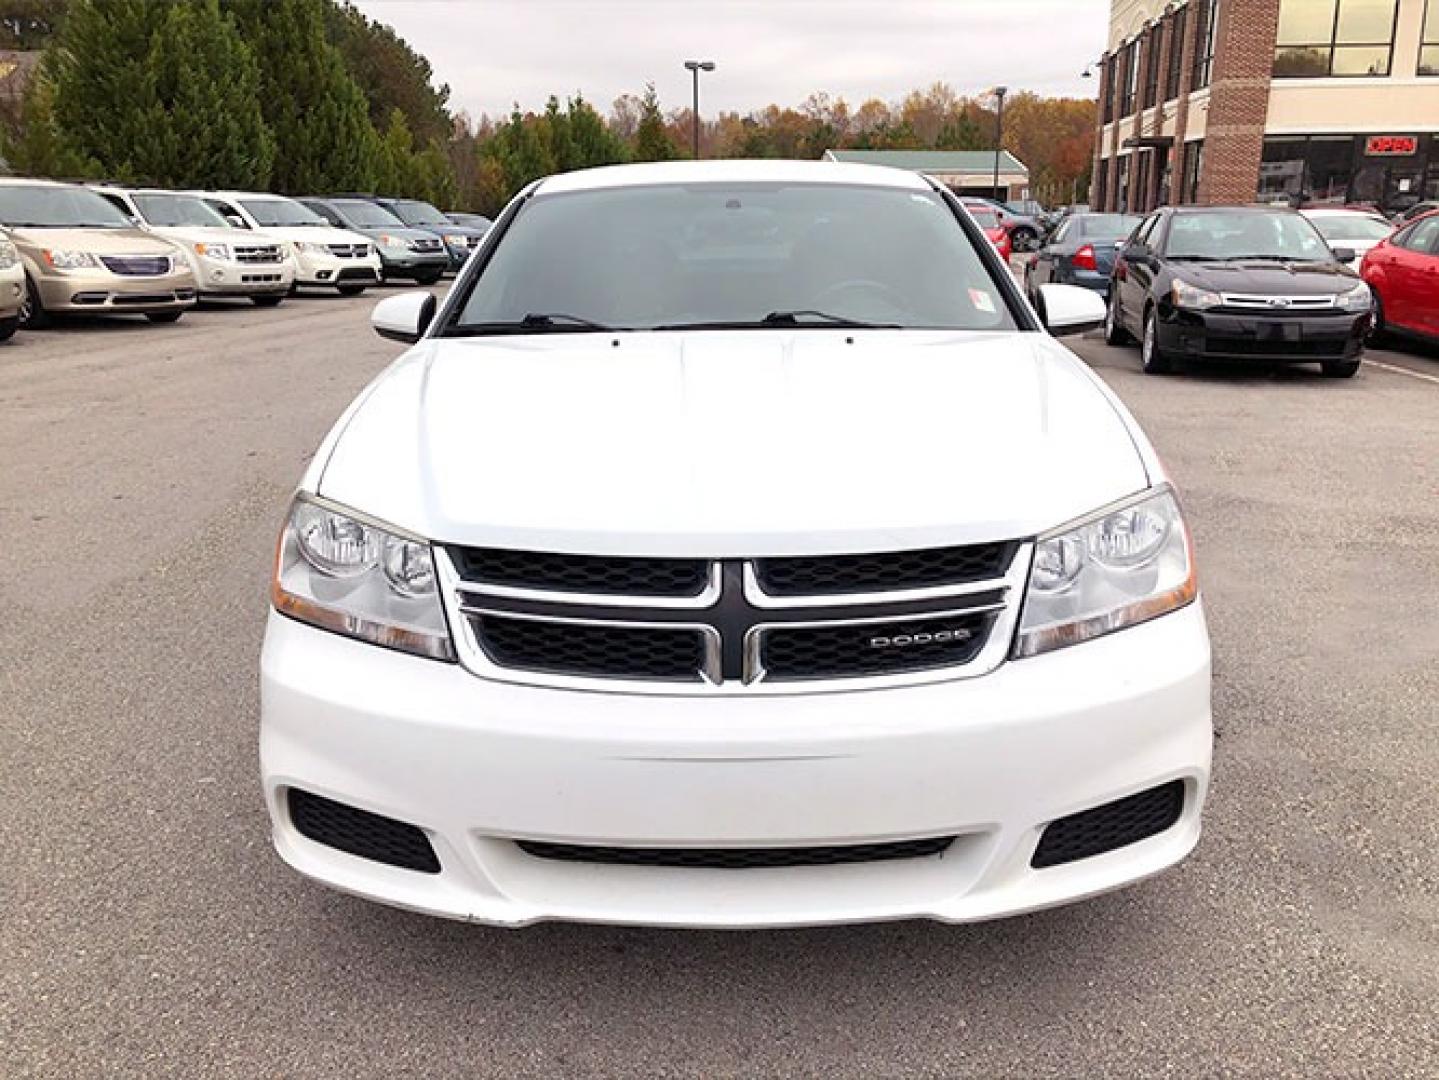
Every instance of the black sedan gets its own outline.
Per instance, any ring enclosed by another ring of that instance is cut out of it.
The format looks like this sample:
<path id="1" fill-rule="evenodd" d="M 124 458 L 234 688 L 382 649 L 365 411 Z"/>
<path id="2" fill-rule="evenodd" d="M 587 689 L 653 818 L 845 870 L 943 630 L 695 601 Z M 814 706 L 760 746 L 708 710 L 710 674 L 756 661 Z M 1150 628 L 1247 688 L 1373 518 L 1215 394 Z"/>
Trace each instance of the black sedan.
<path id="1" fill-rule="evenodd" d="M 1117 246 L 1140 225 L 1140 217 L 1113 213 L 1075 213 L 1065 218 L 1025 268 L 1026 291 L 1032 303 L 1037 300 L 1040 286 L 1047 283 L 1079 285 L 1108 296 L 1111 273 L 1117 257 Z"/>
<path id="2" fill-rule="evenodd" d="M 1326 377 L 1351 377 L 1358 371 L 1364 342 L 1371 320 L 1372 296 L 1368 287 L 1346 264 L 1353 261 L 1353 251 L 1331 249 L 1311 223 L 1299 213 L 1281 208 L 1165 208 L 1148 215 L 1121 248 L 1113 273 L 1105 336 L 1111 345 L 1140 339 L 1144 371 L 1151 374 L 1168 373 L 1183 359 L 1320 363 Z"/>

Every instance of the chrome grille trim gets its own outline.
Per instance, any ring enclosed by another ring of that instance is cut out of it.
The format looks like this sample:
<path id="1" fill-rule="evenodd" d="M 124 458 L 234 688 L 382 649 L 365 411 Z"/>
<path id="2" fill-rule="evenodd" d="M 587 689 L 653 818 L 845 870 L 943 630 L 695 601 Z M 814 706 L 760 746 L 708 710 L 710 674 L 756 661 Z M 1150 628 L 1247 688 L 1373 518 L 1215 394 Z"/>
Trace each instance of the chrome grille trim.
<path id="1" fill-rule="evenodd" d="M 1327 311 L 1338 309 L 1338 295 L 1301 295 L 1220 293 L 1224 307 L 1255 311 L 1263 311 L 1278 315 L 1290 312 Z"/>
<path id="2" fill-rule="evenodd" d="M 913 602 L 950 597 L 956 597 L 992 591 L 1001 579 L 995 578 L 950 585 L 891 591 L 836 594 L 815 594 L 803 596 L 773 596 L 764 591 L 752 561 L 746 561 L 743 568 L 745 596 L 757 608 L 782 609 L 810 609 L 830 607 L 855 607 L 864 605 Z"/>
<path id="3" fill-rule="evenodd" d="M 581 691 L 662 696 L 773 696 L 914 686 L 979 677 L 994 671 L 1006 660 L 1017 627 L 1034 549 L 1033 542 L 1022 542 L 1003 577 L 965 584 L 949 605 L 935 602 L 946 598 L 913 595 L 926 590 L 848 597 L 852 608 L 920 602 L 919 610 L 826 618 L 825 611 L 837 611 L 834 597 L 810 598 L 808 605 L 763 608 L 753 603 L 747 589 L 739 588 L 755 617 L 738 646 L 745 657 L 743 678 L 725 676 L 725 642 L 722 633 L 702 613 L 719 618 L 724 595 L 726 563 L 739 578 L 748 560 L 711 560 L 711 577 L 704 594 L 709 603 L 702 607 L 674 605 L 676 599 L 692 606 L 697 598 L 598 597 L 482 584 L 462 578 L 448 549 L 437 544 L 433 549 L 441 595 L 461 666 L 477 676 L 504 683 Z M 993 620 L 981 649 L 964 664 L 901 673 L 766 681 L 757 661 L 764 630 L 782 627 L 897 623 L 922 617 L 937 618 L 992 613 Z M 490 659 L 477 639 L 470 616 L 474 615 L 651 629 L 683 629 L 704 634 L 705 664 L 693 683 L 555 673 L 501 666 Z M 581 610 L 585 606 L 611 608 L 602 618 L 589 617 Z M 549 611 L 524 612 L 523 603 L 544 604 Z M 671 613 L 662 619 L 645 619 L 643 610 Z M 816 612 L 814 619 L 806 619 L 794 608 L 807 606 Z"/>

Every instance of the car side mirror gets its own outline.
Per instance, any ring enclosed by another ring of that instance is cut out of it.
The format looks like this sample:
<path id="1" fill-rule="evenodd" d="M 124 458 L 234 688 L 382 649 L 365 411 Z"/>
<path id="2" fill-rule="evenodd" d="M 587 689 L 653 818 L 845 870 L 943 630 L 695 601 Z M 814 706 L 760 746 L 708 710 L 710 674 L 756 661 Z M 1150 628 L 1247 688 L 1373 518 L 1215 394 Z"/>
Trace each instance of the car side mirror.
<path id="1" fill-rule="evenodd" d="M 1343 264 L 1349 264 L 1355 261 L 1357 254 L 1354 249 L 1346 247 L 1333 248 L 1333 254 L 1337 261 Z"/>
<path id="2" fill-rule="evenodd" d="M 1091 289 L 1070 285 L 1049 283 L 1040 286 L 1038 310 L 1047 330 L 1054 336 L 1067 336 L 1081 334 L 1102 325 L 1106 316 L 1106 306 L 1102 297 Z"/>
<path id="3" fill-rule="evenodd" d="M 371 316 L 372 327 L 381 337 L 406 343 L 415 343 L 422 337 L 433 319 L 437 305 L 434 295 L 425 291 L 409 291 L 385 298 L 376 305 Z"/>

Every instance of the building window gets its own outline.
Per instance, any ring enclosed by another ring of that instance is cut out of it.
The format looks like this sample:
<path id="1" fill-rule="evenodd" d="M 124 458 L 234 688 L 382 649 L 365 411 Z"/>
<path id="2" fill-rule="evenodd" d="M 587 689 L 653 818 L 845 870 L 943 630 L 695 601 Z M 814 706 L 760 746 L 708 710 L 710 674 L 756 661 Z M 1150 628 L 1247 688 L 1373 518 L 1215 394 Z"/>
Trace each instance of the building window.
<path id="1" fill-rule="evenodd" d="M 1138 51 L 1138 40 L 1136 39 L 1123 52 L 1123 91 L 1119 115 L 1123 117 L 1132 114 L 1135 109 L 1139 80 Z"/>
<path id="2" fill-rule="evenodd" d="M 1218 0 L 1199 0 L 1195 8 L 1198 21 L 1192 83 L 1192 90 L 1198 90 L 1210 85 L 1212 79 L 1216 44 L 1218 19 Z"/>
<path id="3" fill-rule="evenodd" d="M 1418 74 L 1422 76 L 1439 76 L 1439 0 L 1428 0 L 1418 67 Z"/>
<path id="4" fill-rule="evenodd" d="M 1299 205 L 1305 185 L 1305 159 L 1307 140 L 1303 137 L 1293 138 L 1265 138 L 1259 176 L 1258 198 L 1260 202 Z"/>
<path id="5" fill-rule="evenodd" d="M 1116 194 L 1115 209 L 1121 213 L 1127 213 L 1131 204 L 1129 193 L 1130 168 L 1132 156 L 1119 157 L 1116 178 Z"/>
<path id="6" fill-rule="evenodd" d="M 1117 72 L 1117 56 L 1111 55 L 1105 62 L 1105 83 L 1107 87 L 1107 91 L 1103 105 L 1103 123 L 1108 124 L 1114 120 L 1114 103 L 1118 89 L 1116 76 Z"/>
<path id="7" fill-rule="evenodd" d="M 1171 45 L 1165 92 L 1165 101 L 1172 100 L 1179 96 L 1181 85 L 1183 50 L 1187 22 L 1188 8 L 1182 8 L 1174 15 L 1170 33 Z M 1439 0 L 1432 0 L 1438 6 Z"/>
<path id="8" fill-rule="evenodd" d="M 1197 202 L 1203 161 L 1204 141 L 1200 140 L 1186 144 L 1184 155 L 1184 168 L 1180 202 L 1186 204 Z"/>
<path id="9" fill-rule="evenodd" d="M 1279 78 L 1346 77 L 1378 77 L 1390 74 L 1397 15 L 1397 0 L 1283 0 L 1273 74 Z"/>
<path id="10" fill-rule="evenodd" d="M 1160 63 L 1164 38 L 1163 24 L 1156 24 L 1148 36 L 1148 40 L 1144 89 L 1141 107 L 1147 109 L 1157 104 L 1161 67 Z"/>

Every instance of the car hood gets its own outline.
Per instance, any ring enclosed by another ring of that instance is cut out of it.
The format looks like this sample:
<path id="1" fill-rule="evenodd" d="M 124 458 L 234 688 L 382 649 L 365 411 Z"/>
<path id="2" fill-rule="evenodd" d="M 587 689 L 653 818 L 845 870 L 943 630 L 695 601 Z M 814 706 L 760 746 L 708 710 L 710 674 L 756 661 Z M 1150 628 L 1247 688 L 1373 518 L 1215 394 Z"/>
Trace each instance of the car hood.
<path id="1" fill-rule="evenodd" d="M 432 225 L 412 226 L 412 228 L 422 230 L 433 235 L 460 235 L 468 237 L 483 237 L 487 230 L 456 224 L 448 224 L 446 225 Z"/>
<path id="2" fill-rule="evenodd" d="M 184 243 L 199 243 L 214 244 L 275 243 L 274 239 L 263 233 L 226 227 L 188 226 L 152 226 L 147 230 L 158 236 Z"/>
<path id="3" fill-rule="evenodd" d="M 80 251 L 108 255 L 127 255 L 174 254 L 174 244 L 139 228 L 45 228 L 21 227 L 9 230 L 9 235 L 19 245 L 54 250 Z"/>
<path id="4" fill-rule="evenodd" d="M 294 243 L 307 242 L 327 244 L 351 244 L 370 243 L 370 238 L 352 231 L 326 226 L 264 226 L 256 233 L 267 238 L 276 238 Z"/>
<path id="5" fill-rule="evenodd" d="M 1359 283 L 1359 277 L 1354 271 L 1338 263 L 1281 262 L 1262 260 L 1243 260 L 1230 262 L 1203 263 L 1176 261 L 1169 263 L 1174 273 L 1189 283 L 1221 293 L 1250 293 L 1264 295 L 1331 295 L 1349 291 Z"/>
<path id="6" fill-rule="evenodd" d="M 370 227 L 356 228 L 352 230 L 363 234 L 372 239 L 377 239 L 382 236 L 389 236 L 403 239 L 407 241 L 420 240 L 431 240 L 435 239 L 435 234 L 427 229 L 405 226 L 394 227 Z"/>
<path id="7" fill-rule="evenodd" d="M 1150 481 L 1131 421 L 1088 369 L 1057 342 L 1039 333 L 842 332 L 815 330 L 424 340 L 378 378 L 339 424 L 327 462 L 314 470 L 320 495 L 442 542 L 607 554 L 640 553 L 721 557 L 899 549 L 1031 536 L 1143 489 Z"/>

